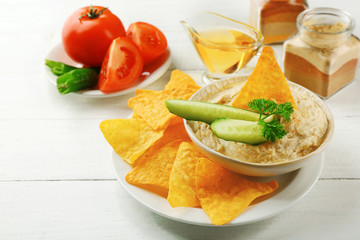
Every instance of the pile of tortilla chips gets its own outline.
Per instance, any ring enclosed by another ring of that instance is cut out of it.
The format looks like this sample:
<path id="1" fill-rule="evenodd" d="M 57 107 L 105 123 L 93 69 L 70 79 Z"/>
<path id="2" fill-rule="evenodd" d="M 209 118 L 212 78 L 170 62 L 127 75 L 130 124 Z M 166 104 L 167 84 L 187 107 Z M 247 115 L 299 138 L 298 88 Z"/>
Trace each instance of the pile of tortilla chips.
<path id="1" fill-rule="evenodd" d="M 277 189 L 278 185 L 276 181 L 265 183 L 251 182 L 219 166 L 211 161 L 204 155 L 199 150 L 190 140 L 183 125 L 182 119 L 168 112 L 164 102 L 168 99 L 189 99 L 200 87 L 187 75 L 178 70 L 172 72 L 170 81 L 162 91 L 145 90 L 141 89 L 136 91 L 136 96 L 128 100 L 129 107 L 135 111 L 131 119 L 114 119 L 101 122 L 100 128 L 108 142 L 122 159 L 134 168 L 126 175 L 126 181 L 131 184 L 147 190 L 168 199 L 169 204 L 173 207 L 201 207 L 209 217 L 213 224 L 220 225 L 228 223 L 237 217 L 256 198 L 270 193 Z"/>

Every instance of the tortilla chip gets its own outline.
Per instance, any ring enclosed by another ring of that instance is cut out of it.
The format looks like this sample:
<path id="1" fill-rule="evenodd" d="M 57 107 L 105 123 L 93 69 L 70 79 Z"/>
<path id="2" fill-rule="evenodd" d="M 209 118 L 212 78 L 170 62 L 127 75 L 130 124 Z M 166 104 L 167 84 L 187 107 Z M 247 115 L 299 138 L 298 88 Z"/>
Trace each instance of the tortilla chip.
<path id="1" fill-rule="evenodd" d="M 175 115 L 171 120 L 169 124 L 169 126 L 174 125 L 180 124 L 184 126 L 184 121 L 183 121 L 184 119 L 180 117 Z"/>
<path id="2" fill-rule="evenodd" d="M 105 138 L 117 154 L 119 154 L 121 158 L 129 164 L 133 165 L 138 158 L 149 148 L 158 140 L 164 135 L 164 131 L 156 131 L 149 127 L 144 120 L 138 119 L 111 119 L 100 122 L 100 128 Z"/>
<path id="3" fill-rule="evenodd" d="M 155 150 L 152 149 L 160 149 L 164 146 L 170 142 L 176 141 L 177 140 L 181 140 L 181 142 L 185 141 L 187 142 L 191 142 L 191 140 L 186 131 L 184 126 L 182 122 L 178 124 L 177 120 L 173 121 L 172 121 L 165 131 L 164 130 L 163 136 L 158 139 L 154 144 L 143 153 L 140 157 L 140 158 L 131 166 L 136 167 L 143 157 L 143 155 L 147 155 L 152 154 Z"/>
<path id="4" fill-rule="evenodd" d="M 169 194 L 167 198 L 169 203 L 172 207 L 199 207 L 200 203 L 196 196 L 195 175 L 196 164 L 199 159 L 204 156 L 193 143 L 183 142 L 180 146 L 174 163 L 170 177 Z"/>
<path id="5" fill-rule="evenodd" d="M 296 109 L 296 104 L 291 92 L 289 86 L 285 77 L 279 65 L 278 64 L 273 51 L 271 47 L 265 46 L 262 51 L 259 59 L 255 68 L 245 84 L 241 89 L 238 95 L 232 104 L 235 107 L 248 109 L 248 103 L 255 99 L 263 98 L 276 101 L 279 105 L 286 102 L 291 102 L 294 108 Z"/>
<path id="6" fill-rule="evenodd" d="M 146 150 L 132 166 L 135 167 L 139 164 L 144 157 L 144 156 L 148 156 L 152 154 L 163 147 L 167 144 L 178 140 L 181 142 L 191 142 L 191 140 L 186 131 L 184 125 L 179 123 L 180 124 L 173 124 L 169 125 L 167 129 L 164 131 L 163 136 L 158 139 L 153 145 Z"/>
<path id="7" fill-rule="evenodd" d="M 168 194 L 170 173 L 180 144 L 183 141 L 177 140 L 166 144 L 162 146 L 157 144 L 158 147 L 153 147 L 139 158 L 137 166 L 127 174 L 125 178 L 128 183 L 134 185 L 152 192 L 166 198 Z"/>
<path id="8" fill-rule="evenodd" d="M 133 109 L 135 114 L 139 116 L 147 122 L 147 124 L 155 130 L 164 129 L 167 127 L 171 120 L 175 115 L 171 114 L 168 110 L 165 105 L 165 100 L 172 99 L 189 99 L 193 95 L 194 91 L 193 89 L 175 89 L 159 91 L 140 89 L 136 91 L 136 96 L 128 100 L 128 106 Z"/>
<path id="9" fill-rule="evenodd" d="M 135 113 L 133 113 L 131 118 L 134 119 L 142 119 L 140 116 Z"/>
<path id="10" fill-rule="evenodd" d="M 247 208 L 246 207 L 256 198 L 270 193 L 277 189 L 278 185 L 276 181 L 274 180 L 268 183 L 251 182 L 227 170 L 205 158 L 201 158 L 198 162 L 196 168 L 196 188 L 197 196 L 203 209 L 209 217 L 212 223 L 216 225 L 220 225 L 228 223 L 234 219 Z"/>
<path id="11" fill-rule="evenodd" d="M 169 142 L 170 141 L 178 139 L 182 139 L 180 140 L 191 142 L 191 140 L 189 136 L 186 131 L 186 130 L 182 121 L 180 122 L 175 121 L 177 120 L 172 120 L 167 128 L 164 133 L 164 135 L 160 140 Z"/>
<path id="12" fill-rule="evenodd" d="M 173 70 L 171 74 L 170 80 L 165 87 L 165 89 L 192 89 L 196 91 L 200 89 L 201 88 L 191 77 L 184 73 L 179 70 Z"/>
<path id="13" fill-rule="evenodd" d="M 182 122 L 180 123 L 178 123 L 174 122 L 169 125 L 164 132 L 163 136 L 156 142 L 156 144 L 161 143 L 161 142 L 166 143 L 177 140 L 183 140 L 181 141 L 191 142 L 191 140 L 188 134 L 187 133 L 185 128 Z"/>

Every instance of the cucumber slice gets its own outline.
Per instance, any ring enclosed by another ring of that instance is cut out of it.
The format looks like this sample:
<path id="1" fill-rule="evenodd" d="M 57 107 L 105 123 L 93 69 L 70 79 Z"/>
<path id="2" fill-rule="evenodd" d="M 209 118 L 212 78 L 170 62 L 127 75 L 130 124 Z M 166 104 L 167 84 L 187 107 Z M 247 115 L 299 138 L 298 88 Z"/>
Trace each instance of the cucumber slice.
<path id="1" fill-rule="evenodd" d="M 188 120 L 201 121 L 210 124 L 214 121 L 219 118 L 227 118 L 244 120 L 251 121 L 257 121 L 259 118 L 259 114 L 257 113 L 242 109 L 225 105 L 218 104 L 205 102 L 196 101 L 188 100 L 166 100 L 165 104 L 169 111 L 174 114 Z"/>
<path id="2" fill-rule="evenodd" d="M 220 138 L 229 141 L 243 142 L 248 144 L 255 145 L 266 142 L 266 138 L 262 136 L 262 129 L 263 127 L 259 125 L 255 122 L 241 120 L 233 119 L 222 118 L 216 120 L 211 124 L 211 128 L 215 135 Z"/>

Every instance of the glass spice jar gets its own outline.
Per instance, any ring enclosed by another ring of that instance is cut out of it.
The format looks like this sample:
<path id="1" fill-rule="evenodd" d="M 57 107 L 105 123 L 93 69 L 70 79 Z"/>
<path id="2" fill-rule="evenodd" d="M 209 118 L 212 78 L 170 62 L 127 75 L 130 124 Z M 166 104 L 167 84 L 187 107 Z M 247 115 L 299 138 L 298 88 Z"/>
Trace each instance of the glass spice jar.
<path id="1" fill-rule="evenodd" d="M 323 98 L 327 98 L 353 80 L 355 76 L 360 50 L 360 40 L 352 34 L 355 24 L 354 18 L 348 13 L 338 9 L 330 8 L 316 8 L 304 11 L 297 17 L 297 24 L 298 32 L 284 43 L 284 73 L 288 80 L 299 84 L 314 92 Z"/>
<path id="2" fill-rule="evenodd" d="M 267 44 L 281 42 L 285 40 L 294 33 L 296 32 L 296 21 L 298 14 L 307 9 L 308 5 L 306 0 L 250 0 L 250 25 L 258 29 L 263 34 L 264 38 L 263 44 Z"/>

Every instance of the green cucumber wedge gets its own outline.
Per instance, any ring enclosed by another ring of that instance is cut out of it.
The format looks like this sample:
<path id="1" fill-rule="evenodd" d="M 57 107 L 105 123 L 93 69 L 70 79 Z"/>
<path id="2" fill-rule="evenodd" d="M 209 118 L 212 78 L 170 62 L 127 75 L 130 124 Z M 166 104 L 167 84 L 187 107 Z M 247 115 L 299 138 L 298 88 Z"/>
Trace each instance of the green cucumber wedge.
<path id="1" fill-rule="evenodd" d="M 210 124 L 214 121 L 219 118 L 227 118 L 244 120 L 249 121 L 257 121 L 259 118 L 259 114 L 251 111 L 230 106 L 212 103 L 196 101 L 188 100 L 166 100 L 165 104 L 169 111 L 174 114 L 188 120 L 201 121 Z"/>
<path id="2" fill-rule="evenodd" d="M 221 118 L 216 120 L 211 124 L 211 128 L 214 134 L 218 137 L 225 140 L 229 141 L 233 141 L 240 142 L 248 144 L 255 145 L 266 142 L 266 138 L 262 136 L 262 131 L 263 127 L 257 124 L 257 122 L 248 121 L 233 119 Z"/>

